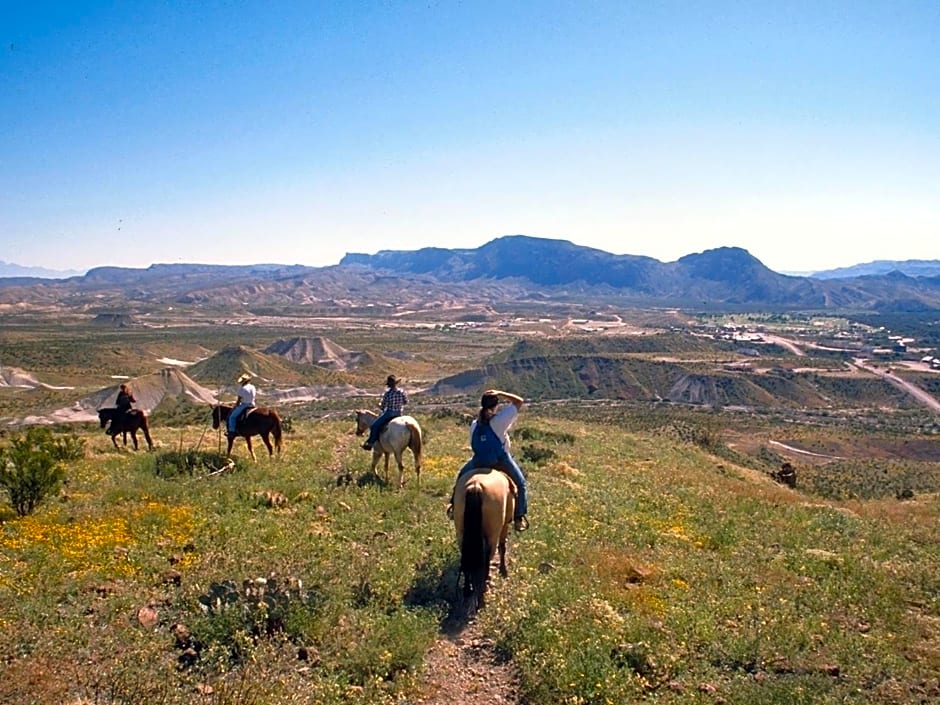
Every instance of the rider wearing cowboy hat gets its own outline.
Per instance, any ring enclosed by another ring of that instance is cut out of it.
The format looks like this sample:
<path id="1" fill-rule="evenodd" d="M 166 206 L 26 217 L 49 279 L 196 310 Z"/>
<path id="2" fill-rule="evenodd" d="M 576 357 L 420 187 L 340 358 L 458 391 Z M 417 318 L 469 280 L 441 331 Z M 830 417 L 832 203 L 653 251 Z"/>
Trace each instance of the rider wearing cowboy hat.
<path id="1" fill-rule="evenodd" d="M 236 430 L 236 423 L 239 415 L 247 409 L 255 406 L 255 400 L 257 391 L 255 387 L 251 382 L 252 374 L 245 372 L 240 375 L 237 380 L 239 387 L 237 392 L 238 396 L 236 406 L 231 412 L 228 419 L 228 430 L 229 434 L 235 434 Z"/>
<path id="2" fill-rule="evenodd" d="M 387 376 L 386 384 L 388 388 L 383 395 L 380 405 L 382 412 L 371 424 L 368 438 L 362 447 L 367 450 L 371 450 L 385 426 L 392 419 L 402 415 L 404 406 L 409 402 L 406 392 L 398 387 L 400 379 L 391 374 Z"/>

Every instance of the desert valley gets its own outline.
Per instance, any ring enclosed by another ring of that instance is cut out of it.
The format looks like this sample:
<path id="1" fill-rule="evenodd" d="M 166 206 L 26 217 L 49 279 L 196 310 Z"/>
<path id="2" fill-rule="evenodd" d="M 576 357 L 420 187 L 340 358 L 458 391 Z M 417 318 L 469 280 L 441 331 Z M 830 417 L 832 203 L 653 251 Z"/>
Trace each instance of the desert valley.
<path id="1" fill-rule="evenodd" d="M 675 275 L 676 291 L 499 276 L 451 276 L 406 271 L 387 253 L 381 263 L 360 260 L 316 271 L 270 266 L 230 270 L 180 265 L 158 271 L 99 271 L 65 281 L 0 281 L 0 461 L 13 468 L 15 446 L 34 428 L 81 448 L 65 462 L 64 484 L 25 515 L 0 507 L 0 702 L 392 703 L 396 702 L 925 703 L 940 697 L 940 563 L 937 554 L 940 477 L 940 326 L 925 283 L 911 278 L 897 307 L 867 278 L 826 286 L 763 274 L 767 301 L 740 295 L 742 283 L 689 274 Z M 469 454 L 467 430 L 484 389 L 509 389 L 527 400 L 513 435 L 513 452 L 529 479 L 532 528 L 509 537 L 509 577 L 493 577 L 486 608 L 468 615 L 457 592 L 459 551 L 444 511 L 456 471 Z M 381 467 L 375 476 L 354 432 L 353 411 L 376 408 L 386 375 L 399 375 L 425 436 L 420 478 L 406 453 L 404 489 Z M 271 458 L 258 441 L 254 461 L 239 438 L 228 463 L 223 438 L 210 424 L 213 405 L 233 400 L 235 379 L 245 371 L 254 376 L 260 405 L 276 408 L 285 427 L 283 450 Z M 155 449 L 115 446 L 99 427 L 97 409 L 112 405 L 121 382 L 129 384 L 148 419 Z"/>

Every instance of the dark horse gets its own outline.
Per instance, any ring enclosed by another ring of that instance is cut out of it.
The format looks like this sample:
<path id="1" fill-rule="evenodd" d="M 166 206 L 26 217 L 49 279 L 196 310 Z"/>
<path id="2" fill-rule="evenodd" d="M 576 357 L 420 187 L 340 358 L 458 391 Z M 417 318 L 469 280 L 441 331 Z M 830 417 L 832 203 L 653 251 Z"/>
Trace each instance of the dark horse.
<path id="1" fill-rule="evenodd" d="M 119 447 L 116 440 L 118 433 L 124 433 L 124 442 L 126 446 L 126 434 L 130 431 L 134 449 L 138 450 L 137 430 L 142 430 L 149 449 L 153 450 L 153 443 L 150 435 L 147 414 L 141 409 L 130 409 L 122 419 L 117 409 L 111 407 L 99 409 L 98 414 L 101 428 L 105 428 L 110 420 L 111 426 L 108 432 L 115 447 Z"/>
<path id="2" fill-rule="evenodd" d="M 275 409 L 263 407 L 254 407 L 249 410 L 247 416 L 243 415 L 237 422 L 235 435 L 227 433 L 228 442 L 227 455 L 230 455 L 235 438 L 240 436 L 245 438 L 248 450 L 252 458 L 256 460 L 251 441 L 251 436 L 260 435 L 269 452 L 269 456 L 273 456 L 275 446 L 279 455 L 282 448 L 282 437 L 281 420 Z M 212 420 L 213 429 L 218 429 L 222 424 L 226 424 L 234 406 L 224 404 L 214 406 L 212 412 Z M 273 448 L 269 436 L 274 436 L 274 444 Z"/>

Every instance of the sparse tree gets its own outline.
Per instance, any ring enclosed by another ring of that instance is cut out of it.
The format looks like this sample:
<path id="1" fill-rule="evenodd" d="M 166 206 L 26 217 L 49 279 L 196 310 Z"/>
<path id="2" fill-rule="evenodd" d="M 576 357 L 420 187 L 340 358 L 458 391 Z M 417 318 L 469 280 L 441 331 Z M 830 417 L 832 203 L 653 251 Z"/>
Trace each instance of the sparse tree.
<path id="1" fill-rule="evenodd" d="M 0 449 L 0 486 L 8 493 L 10 505 L 19 516 L 30 515 L 47 496 L 58 493 L 67 473 L 63 461 L 81 456 L 84 451 L 83 443 L 76 437 L 57 439 L 48 428 L 32 427 L 23 434 L 13 435 L 8 446 Z"/>

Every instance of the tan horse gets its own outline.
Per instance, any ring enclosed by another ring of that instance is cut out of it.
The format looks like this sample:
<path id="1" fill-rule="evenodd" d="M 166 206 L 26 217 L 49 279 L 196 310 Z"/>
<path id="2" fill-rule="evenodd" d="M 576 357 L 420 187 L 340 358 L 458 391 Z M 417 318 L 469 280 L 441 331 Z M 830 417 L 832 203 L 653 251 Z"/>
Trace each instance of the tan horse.
<path id="1" fill-rule="evenodd" d="M 463 596 L 471 608 L 474 600 L 478 609 L 484 607 L 484 598 L 489 578 L 490 565 L 498 549 L 500 575 L 505 578 L 508 574 L 506 563 L 506 540 L 515 510 L 515 493 L 513 484 L 506 475 L 496 469 L 482 468 L 466 474 L 457 481 L 454 496 L 454 518 L 457 540 L 461 553 L 460 574 L 464 576 Z"/>
<path id="2" fill-rule="evenodd" d="M 389 465 L 390 455 L 394 455 L 399 472 L 399 489 L 405 484 L 404 473 L 403 453 L 406 448 L 411 449 L 414 459 L 417 481 L 420 486 L 420 479 L 422 452 L 422 431 L 419 424 L 413 417 L 404 415 L 394 418 L 385 426 L 372 450 L 371 472 L 377 475 L 376 468 L 380 459 L 384 454 L 385 474 L 385 482 L 389 482 Z M 360 436 L 367 432 L 371 424 L 379 415 L 369 410 L 356 410 L 355 414 L 356 422 L 356 435 Z"/>

